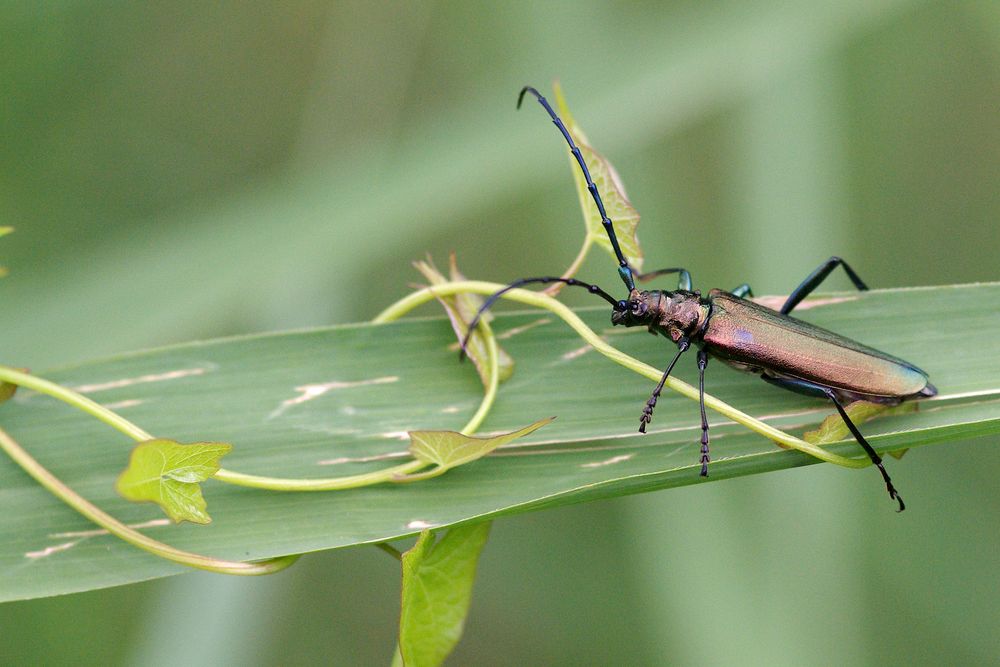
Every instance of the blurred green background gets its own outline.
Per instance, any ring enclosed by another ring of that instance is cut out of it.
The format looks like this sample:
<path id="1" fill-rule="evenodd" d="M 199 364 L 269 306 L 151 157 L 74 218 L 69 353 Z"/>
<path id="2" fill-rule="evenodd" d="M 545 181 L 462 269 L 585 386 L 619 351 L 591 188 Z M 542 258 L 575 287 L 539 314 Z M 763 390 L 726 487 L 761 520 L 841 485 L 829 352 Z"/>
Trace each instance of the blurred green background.
<path id="1" fill-rule="evenodd" d="M 639 232 L 651 267 L 684 264 L 702 288 L 751 282 L 758 294 L 787 292 L 831 253 L 843 255 L 873 287 L 940 284 L 1000 279 L 1000 4 L 988 1 L 644 2 L 374 3 L 344 2 L 237 3 L 25 2 L 0 6 L 0 224 L 18 228 L 0 243 L 0 262 L 12 272 L 0 285 L 5 310 L 3 363 L 42 369 L 143 347 L 216 336 L 369 319 L 416 280 L 410 260 L 455 250 L 467 275 L 498 281 L 562 271 L 576 253 L 582 228 L 563 144 L 538 107 L 514 112 L 515 93 L 528 82 L 546 91 L 556 77 L 595 146 L 615 163 L 644 219 Z M 991 440 L 919 449 L 891 467 L 911 508 L 897 517 L 869 475 L 823 465 L 503 519 L 496 524 L 482 562 L 465 637 L 450 665 L 757 664 L 995 664 L 1000 555 L 1000 451 Z M 313 555 L 285 573 L 258 581 L 194 574 L 124 588 L 0 605 L 0 664 L 388 664 L 397 616 L 398 564 L 372 548 Z M 615 287 L 614 264 L 595 252 L 580 276 Z M 841 275 L 828 288 L 848 287 Z"/>

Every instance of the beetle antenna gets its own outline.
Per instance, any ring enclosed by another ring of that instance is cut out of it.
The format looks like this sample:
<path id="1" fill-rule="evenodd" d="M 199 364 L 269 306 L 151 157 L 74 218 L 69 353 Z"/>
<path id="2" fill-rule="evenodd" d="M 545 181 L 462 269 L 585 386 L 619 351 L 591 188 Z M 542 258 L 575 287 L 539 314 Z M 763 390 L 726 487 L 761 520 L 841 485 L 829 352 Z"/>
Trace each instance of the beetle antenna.
<path id="1" fill-rule="evenodd" d="M 572 286 L 577 286 L 587 289 L 589 293 L 599 296 L 613 306 L 619 304 L 617 300 L 598 286 L 572 278 L 552 277 L 537 277 L 517 280 L 508 285 L 489 296 L 479 309 L 471 322 L 465 335 L 461 342 L 459 357 L 461 361 L 466 355 L 466 349 L 468 341 L 482 317 L 502 295 L 511 290 L 527 284 L 537 283 L 548 284 L 557 282 Z"/>
<path id="2" fill-rule="evenodd" d="M 517 108 L 521 106 L 525 93 L 530 92 L 548 113 L 553 123 L 559 130 L 568 144 L 572 153 L 580 167 L 584 176 L 588 189 L 602 218 L 602 224 L 611 242 L 614 251 L 619 263 L 619 274 L 629 291 L 635 290 L 634 280 L 631 269 L 621 250 L 612 222 L 606 212 L 605 207 L 597 187 L 593 181 L 588 168 L 580 150 L 560 118 L 547 101 L 534 87 L 526 86 L 519 92 Z"/>

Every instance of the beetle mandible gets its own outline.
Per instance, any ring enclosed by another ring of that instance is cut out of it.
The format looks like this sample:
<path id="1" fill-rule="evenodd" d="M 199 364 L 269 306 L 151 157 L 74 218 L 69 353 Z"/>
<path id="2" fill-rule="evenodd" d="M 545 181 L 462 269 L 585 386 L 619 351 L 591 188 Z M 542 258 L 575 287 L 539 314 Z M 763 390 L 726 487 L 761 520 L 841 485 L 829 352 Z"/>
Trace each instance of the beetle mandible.
<path id="1" fill-rule="evenodd" d="M 646 326 L 651 333 L 664 335 L 679 347 L 641 412 L 639 431 L 645 433 L 664 385 L 679 358 L 693 345 L 697 348 L 701 421 L 701 476 L 707 476 L 709 461 L 709 429 L 704 400 L 704 373 L 711 356 L 735 368 L 759 375 L 763 380 L 790 391 L 830 399 L 853 436 L 882 474 L 888 492 L 902 511 L 906 508 L 878 454 L 869 444 L 846 412 L 844 404 L 859 400 L 888 405 L 937 395 L 926 372 L 909 362 L 790 316 L 790 312 L 836 268 L 841 266 L 857 289 L 863 291 L 869 288 L 843 259 L 832 256 L 802 281 L 777 312 L 745 298 L 753 295 L 747 283 L 729 292 L 712 288 L 706 297 L 692 287 L 691 275 L 685 268 L 673 267 L 646 273 L 636 273 L 625 258 L 599 192 L 580 151 L 564 124 L 545 98 L 532 86 L 523 87 L 516 102 L 519 109 L 527 92 L 536 98 L 563 136 L 583 174 L 619 264 L 619 274 L 629 293 L 626 299 L 616 299 L 596 285 L 574 279 L 548 276 L 518 279 L 487 298 L 471 322 L 462 349 L 483 314 L 508 290 L 530 284 L 560 283 L 583 288 L 612 304 L 611 323 L 627 327 Z M 666 274 L 678 274 L 677 290 L 637 290 L 635 280 L 645 281 Z"/>

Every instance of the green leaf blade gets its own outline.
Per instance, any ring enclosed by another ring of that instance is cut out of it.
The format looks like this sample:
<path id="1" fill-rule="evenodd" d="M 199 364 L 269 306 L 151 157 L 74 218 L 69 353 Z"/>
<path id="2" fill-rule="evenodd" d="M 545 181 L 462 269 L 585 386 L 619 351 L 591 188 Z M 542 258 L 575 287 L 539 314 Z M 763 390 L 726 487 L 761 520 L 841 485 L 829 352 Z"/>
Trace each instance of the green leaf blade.
<path id="1" fill-rule="evenodd" d="M 713 459 L 707 480 L 698 476 L 698 403 L 665 392 L 647 436 L 636 433 L 640 411 L 654 385 L 589 350 L 563 322 L 531 312 L 496 315 L 497 334 L 518 331 L 505 341 L 519 368 L 503 388 L 484 428 L 490 432 L 511 432 L 539 413 L 559 416 L 554 423 L 437 478 L 416 483 L 312 494 L 276 493 L 211 483 L 211 530 L 188 524 L 149 527 L 150 535 L 183 549 L 234 560 L 256 559 L 385 541 L 439 527 L 544 508 L 815 464 L 811 457 L 782 449 L 709 411 Z M 287 477 L 323 477 L 368 472 L 405 459 L 409 430 L 459 430 L 478 406 L 483 388 L 471 365 L 457 363 L 449 321 L 438 318 L 409 320 L 385 325 L 350 325 L 195 343 L 124 355 L 40 375 L 80 389 L 155 434 L 184 442 L 215 440 L 233 443 L 226 469 Z M 840 294 L 834 299 L 808 301 L 798 316 L 924 367 L 941 393 L 910 414 L 879 415 L 860 428 L 880 453 L 1000 433 L 1000 283 Z M 184 571 L 105 535 L 70 537 L 94 527 L 39 487 L 5 457 L 0 466 L 0 600 L 28 598 L 130 583 Z M 73 489 L 128 524 L 143 526 L 158 517 L 151 507 L 124 501 L 114 491 L 115 477 L 127 460 L 133 441 L 57 402 L 29 391 L 20 391 L 0 407 L 4 429 Z M 758 378 L 711 363 L 705 388 L 717 397 L 794 435 L 814 428 L 835 411 L 827 403 L 764 385 Z M 645 333 L 609 328 L 605 307 L 578 311 L 585 321 L 619 348 L 656 364 L 671 352 L 669 342 Z M 905 469 L 918 450 L 889 469 L 908 502 L 918 502 L 923 489 L 907 484 Z M 842 472 L 872 478 L 870 502 L 891 511 L 875 472 L 867 470 Z M 862 456 L 857 444 L 843 440 L 828 447 L 839 454 Z M 682 380 L 698 381 L 694 362 L 676 368 Z"/>

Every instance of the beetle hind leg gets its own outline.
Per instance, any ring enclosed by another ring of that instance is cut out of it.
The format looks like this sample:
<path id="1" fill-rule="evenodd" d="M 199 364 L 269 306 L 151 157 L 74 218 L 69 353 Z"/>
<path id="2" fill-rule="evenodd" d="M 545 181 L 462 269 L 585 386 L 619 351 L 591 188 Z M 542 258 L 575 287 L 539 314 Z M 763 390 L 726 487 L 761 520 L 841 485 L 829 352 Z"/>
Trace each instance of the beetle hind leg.
<path id="1" fill-rule="evenodd" d="M 905 504 L 893 484 L 889 475 L 884 467 L 881 458 L 862 435 L 847 413 L 841 401 L 834 390 L 808 381 L 790 378 L 774 377 L 762 374 L 761 378 L 774 385 L 802 394 L 820 397 L 825 397 L 832 401 L 845 424 L 855 439 L 862 447 L 872 462 L 880 471 L 891 499 L 896 500 L 899 506 L 899 512 L 905 510 Z"/>
<path id="2" fill-rule="evenodd" d="M 836 407 L 841 417 L 857 441 L 865 450 L 872 462 L 879 470 L 886 485 L 887 490 L 891 498 L 897 501 L 899 506 L 898 512 L 901 512 L 906 508 L 903 500 L 895 488 L 889 475 L 883 465 L 881 458 L 864 438 L 848 415 L 842 404 L 832 389 L 827 389 L 826 394 L 832 401 Z"/>

